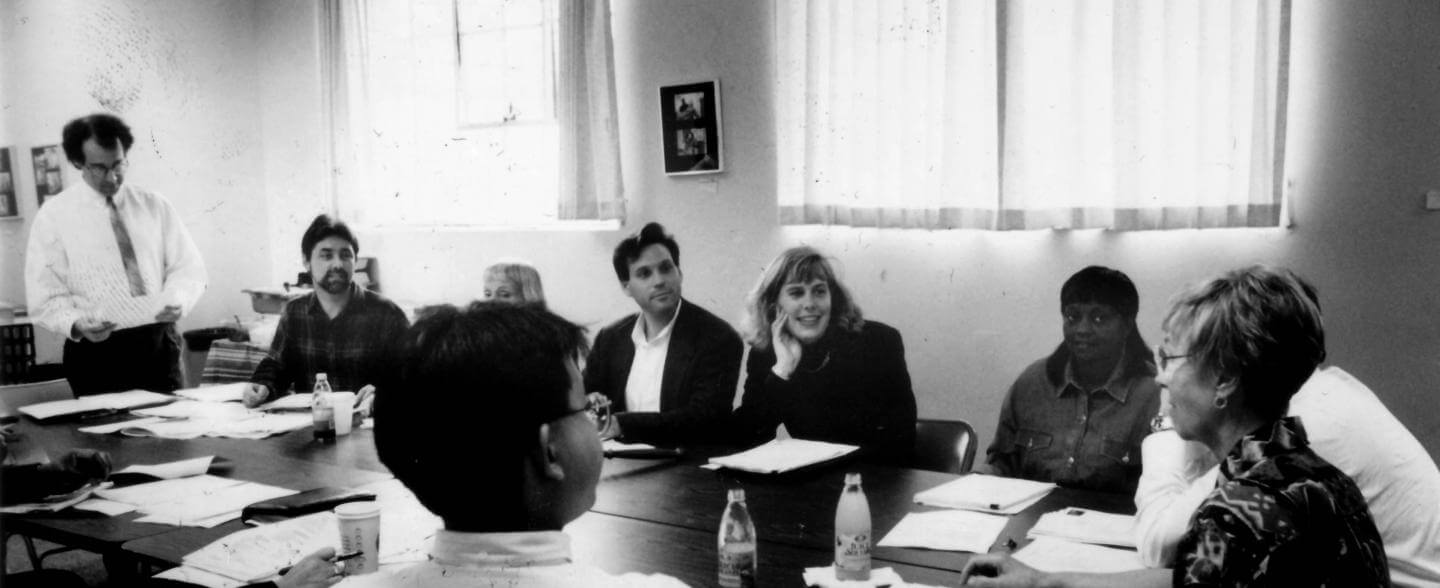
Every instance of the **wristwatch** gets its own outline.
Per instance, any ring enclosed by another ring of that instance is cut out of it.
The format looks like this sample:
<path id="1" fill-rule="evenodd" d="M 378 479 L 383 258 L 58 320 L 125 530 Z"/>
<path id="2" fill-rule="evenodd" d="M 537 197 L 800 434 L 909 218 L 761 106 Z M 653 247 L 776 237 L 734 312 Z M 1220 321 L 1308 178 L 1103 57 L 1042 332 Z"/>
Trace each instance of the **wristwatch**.
<path id="1" fill-rule="evenodd" d="M 1150 429 L 1152 433 L 1156 433 L 1173 429 L 1173 422 L 1170 416 L 1165 414 L 1157 414 L 1150 422 Z"/>

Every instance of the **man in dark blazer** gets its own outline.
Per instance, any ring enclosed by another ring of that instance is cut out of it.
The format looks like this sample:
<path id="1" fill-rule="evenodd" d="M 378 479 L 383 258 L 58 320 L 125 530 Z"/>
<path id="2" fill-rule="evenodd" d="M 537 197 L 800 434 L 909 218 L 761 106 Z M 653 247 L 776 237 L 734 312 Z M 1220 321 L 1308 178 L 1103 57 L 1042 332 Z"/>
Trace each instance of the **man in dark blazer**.
<path id="1" fill-rule="evenodd" d="M 640 311 L 603 328 L 597 336 L 585 368 L 584 381 L 587 392 L 607 398 L 614 414 L 604 434 L 625 441 L 677 446 L 714 439 L 727 422 L 735 394 L 743 345 L 730 324 L 681 296 L 683 276 L 679 267 L 679 246 L 660 224 L 650 223 L 618 244 L 611 259 L 623 290 L 636 302 Z"/>

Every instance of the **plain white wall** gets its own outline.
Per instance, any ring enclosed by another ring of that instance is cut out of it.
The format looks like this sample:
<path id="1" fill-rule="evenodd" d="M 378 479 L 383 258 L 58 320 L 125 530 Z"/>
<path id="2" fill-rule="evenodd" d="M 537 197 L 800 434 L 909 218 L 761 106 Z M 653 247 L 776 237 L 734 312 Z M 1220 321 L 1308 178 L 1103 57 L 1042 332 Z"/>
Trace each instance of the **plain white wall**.
<path id="1" fill-rule="evenodd" d="M 834 255 L 867 315 L 902 330 L 922 417 L 969 419 L 988 443 L 1002 394 L 1021 369 L 1059 343 L 1058 287 L 1074 270 L 1095 263 L 1129 272 L 1142 293 L 1140 328 L 1153 341 L 1168 297 L 1190 282 L 1243 263 L 1264 262 L 1293 266 L 1321 288 L 1332 360 L 1370 384 L 1434 455 L 1440 450 L 1440 417 L 1430 397 L 1440 379 L 1440 237 L 1440 215 L 1423 210 L 1423 192 L 1440 185 L 1440 3 L 1427 0 L 1298 0 L 1294 9 L 1287 175 L 1295 191 L 1293 228 L 1119 233 L 1100 231 L 894 231 L 778 226 L 775 213 L 771 2 L 737 0 L 612 0 L 623 171 L 629 203 L 625 229 L 618 231 L 361 231 L 364 252 L 380 256 L 386 293 L 408 302 L 466 301 L 479 295 L 483 265 L 500 256 L 527 256 L 541 267 L 552 309 L 594 328 L 633 309 L 610 270 L 609 253 L 617 238 L 651 219 L 665 223 L 682 242 L 687 297 L 732 320 L 761 267 L 783 247 L 808 242 Z M 177 62 L 176 76 L 153 74 L 127 114 L 139 129 L 160 129 L 162 160 L 146 153 L 135 179 L 172 195 L 196 234 L 211 232 L 201 247 L 212 267 L 212 287 L 195 320 L 227 315 L 231 306 L 249 309 L 237 289 L 294 279 L 300 230 L 328 204 L 319 95 L 318 8 L 304 2 L 172 2 L 130 0 L 87 11 L 136 16 L 95 20 L 128 31 L 118 37 L 168 40 L 123 63 Z M 0 116 L 0 143 L 25 148 L 55 138 L 66 117 L 96 108 L 72 42 L 101 24 L 71 27 L 79 2 L 11 2 L 0 4 L 5 109 Z M 658 86 L 705 79 L 721 80 L 726 172 L 708 176 L 668 177 L 660 169 Z M 0 222 L 0 298 L 12 298 L 18 276 L 16 229 Z M 216 162 L 237 160 L 249 166 L 244 175 Z M 224 219 L 205 211 L 223 205 Z M 170 115 L 190 111 L 183 125 Z M 33 205 L 33 186 L 20 192 Z"/>
<path id="2" fill-rule="evenodd" d="M 231 315 L 249 313 L 249 303 L 239 289 L 269 282 L 269 217 L 263 202 L 266 186 L 259 172 L 262 154 L 255 60 L 254 3 L 221 0 L 94 2 L 79 0 L 8 0 L 0 3 L 0 48 L 4 85 L 0 145 L 13 146 L 22 221 L 0 221 L 0 299 L 24 302 L 23 265 L 28 228 L 37 208 L 29 148 L 60 143 L 62 125 L 74 117 L 98 111 L 117 112 L 132 127 L 136 140 L 129 157 L 133 164 L 126 180 L 159 192 L 175 205 L 207 262 L 209 289 L 194 310 L 179 323 L 182 329 L 215 324 Z M 37 331 L 38 361 L 55 363 L 60 357 L 58 335 Z M 66 186 L 82 180 L 74 168 L 65 164 Z"/>

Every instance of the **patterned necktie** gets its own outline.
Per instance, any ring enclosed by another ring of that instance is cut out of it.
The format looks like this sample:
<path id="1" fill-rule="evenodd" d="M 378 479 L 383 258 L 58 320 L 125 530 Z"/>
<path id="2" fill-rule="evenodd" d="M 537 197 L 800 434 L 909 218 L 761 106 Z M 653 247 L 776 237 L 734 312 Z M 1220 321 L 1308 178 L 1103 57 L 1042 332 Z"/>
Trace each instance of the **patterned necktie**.
<path id="1" fill-rule="evenodd" d="M 129 283 L 132 296 L 142 296 L 147 293 L 138 266 L 132 242 L 119 214 L 118 210 L 113 197 L 107 200 L 110 216 L 111 225 L 114 232 Z"/>

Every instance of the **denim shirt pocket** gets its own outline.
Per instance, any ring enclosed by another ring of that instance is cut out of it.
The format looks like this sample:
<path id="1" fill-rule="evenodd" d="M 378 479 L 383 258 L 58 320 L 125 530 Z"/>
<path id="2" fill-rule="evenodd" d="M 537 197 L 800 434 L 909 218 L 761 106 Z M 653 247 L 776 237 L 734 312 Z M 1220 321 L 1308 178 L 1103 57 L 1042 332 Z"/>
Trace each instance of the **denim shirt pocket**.
<path id="1" fill-rule="evenodd" d="M 1014 443 L 1013 451 L 1022 457 L 1035 452 L 1042 452 L 1052 444 L 1053 438 L 1051 434 L 1035 429 L 1020 429 L 1016 435 Z"/>
<path id="2" fill-rule="evenodd" d="M 1140 466 L 1140 454 L 1138 449 L 1126 440 L 1117 440 L 1107 436 L 1102 439 L 1100 450 L 1101 454 L 1109 460 L 1123 466 Z"/>

